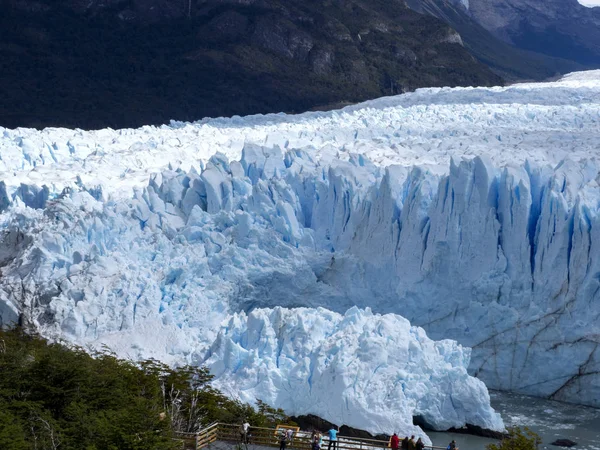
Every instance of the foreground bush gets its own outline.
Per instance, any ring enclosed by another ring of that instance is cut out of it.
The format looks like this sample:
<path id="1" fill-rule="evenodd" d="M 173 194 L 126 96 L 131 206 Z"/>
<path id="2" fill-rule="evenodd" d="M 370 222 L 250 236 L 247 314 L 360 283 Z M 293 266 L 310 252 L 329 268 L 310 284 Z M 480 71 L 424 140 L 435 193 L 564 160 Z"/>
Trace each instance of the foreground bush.
<path id="1" fill-rule="evenodd" d="M 536 450 L 541 442 L 540 436 L 526 427 L 522 429 L 518 427 L 508 428 L 508 436 L 504 439 L 501 440 L 499 444 L 490 444 L 486 446 L 486 450 Z"/>
<path id="2" fill-rule="evenodd" d="M 51 344 L 41 338 L 27 335 L 20 330 L 0 331 L 0 449 L 21 450 L 69 449 L 104 450 L 156 450 L 180 448 L 179 444 L 172 439 L 174 431 L 193 432 L 214 421 L 237 423 L 244 417 L 257 426 L 270 426 L 288 420 L 282 412 L 259 402 L 259 412 L 250 406 L 229 399 L 210 386 L 211 376 L 205 368 L 185 367 L 174 369 L 152 360 L 138 363 L 119 359 L 108 353 L 89 354 L 81 349 L 74 349 L 58 344 Z"/>

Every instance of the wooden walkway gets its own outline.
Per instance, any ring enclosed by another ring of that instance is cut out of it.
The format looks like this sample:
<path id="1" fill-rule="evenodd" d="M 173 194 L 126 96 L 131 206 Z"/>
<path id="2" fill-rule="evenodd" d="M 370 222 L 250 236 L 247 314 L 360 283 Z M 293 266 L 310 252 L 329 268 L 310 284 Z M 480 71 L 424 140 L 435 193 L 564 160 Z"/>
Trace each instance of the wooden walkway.
<path id="1" fill-rule="evenodd" d="M 174 437 L 182 443 L 182 449 L 192 449 L 197 450 L 209 447 L 221 450 L 217 448 L 224 445 L 223 450 L 230 449 L 234 447 L 238 450 L 260 450 L 280 447 L 279 437 L 280 430 L 273 428 L 250 427 L 248 444 L 243 444 L 239 431 L 241 425 L 215 423 L 195 433 L 179 433 Z M 341 436 L 338 434 L 337 450 L 390 450 L 389 441 Z M 294 432 L 292 441 L 287 444 L 286 450 L 312 450 L 311 441 L 311 432 L 303 431 Z M 426 446 L 425 450 L 446 450 L 446 447 Z M 322 449 L 326 450 L 329 442 L 328 436 L 324 435 Z"/>

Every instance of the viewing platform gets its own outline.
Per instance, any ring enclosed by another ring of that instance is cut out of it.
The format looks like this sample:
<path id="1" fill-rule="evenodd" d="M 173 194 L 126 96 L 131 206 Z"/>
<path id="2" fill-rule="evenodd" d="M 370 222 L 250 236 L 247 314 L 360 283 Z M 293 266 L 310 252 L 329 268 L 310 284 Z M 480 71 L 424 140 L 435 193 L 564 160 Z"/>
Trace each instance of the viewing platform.
<path id="1" fill-rule="evenodd" d="M 250 427 L 249 430 L 247 443 L 243 442 L 239 430 L 241 425 L 218 423 L 214 423 L 196 433 L 177 433 L 175 439 L 182 441 L 182 449 L 197 449 L 209 448 L 213 450 L 227 450 L 233 448 L 237 450 L 260 450 L 280 447 L 280 432 L 291 427 L 281 426 L 274 428 Z M 343 436 L 338 435 L 337 444 L 337 450 L 374 450 L 390 448 L 390 440 L 371 439 Z M 302 430 L 294 426 L 294 433 L 291 441 L 287 443 L 286 450 L 312 450 L 311 432 Z M 324 433 L 323 438 L 323 444 L 320 450 L 326 450 L 330 441 Z M 446 447 L 432 446 L 425 446 L 425 450 L 446 450 Z"/>

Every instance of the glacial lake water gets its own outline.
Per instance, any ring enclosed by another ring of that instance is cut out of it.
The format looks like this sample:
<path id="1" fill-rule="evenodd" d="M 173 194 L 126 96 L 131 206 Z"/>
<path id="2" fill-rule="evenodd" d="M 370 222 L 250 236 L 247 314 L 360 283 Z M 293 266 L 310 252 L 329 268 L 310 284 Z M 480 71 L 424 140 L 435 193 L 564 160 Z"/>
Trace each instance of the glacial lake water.
<path id="1" fill-rule="evenodd" d="M 492 407 L 501 414 L 506 426 L 513 426 L 528 427 L 542 437 L 542 443 L 538 449 L 557 450 L 565 448 L 549 445 L 557 439 L 569 439 L 578 443 L 572 450 L 600 450 L 600 409 L 581 406 L 532 397 L 495 391 L 490 391 Z M 438 446 L 445 446 L 454 438 L 461 450 L 485 450 L 486 444 L 499 442 L 495 440 L 461 434 L 427 432 L 434 444 Z"/>

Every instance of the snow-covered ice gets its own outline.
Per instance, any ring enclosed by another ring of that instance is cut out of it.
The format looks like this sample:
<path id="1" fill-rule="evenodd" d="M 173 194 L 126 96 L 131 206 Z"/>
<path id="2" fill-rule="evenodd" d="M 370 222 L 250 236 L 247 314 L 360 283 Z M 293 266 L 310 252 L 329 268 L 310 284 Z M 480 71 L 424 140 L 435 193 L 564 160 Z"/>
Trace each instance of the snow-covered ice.
<path id="1" fill-rule="evenodd" d="M 16 321 L 21 314 L 47 336 L 57 336 L 81 345 L 106 346 L 133 358 L 155 357 L 170 362 L 211 363 L 221 387 L 240 386 L 244 375 L 261 375 L 238 396 L 260 395 L 292 410 L 310 412 L 302 396 L 309 381 L 308 374 L 339 374 L 335 382 L 325 376 L 309 382 L 340 395 L 326 405 L 313 400 L 314 413 L 331 420 L 347 420 L 377 432 L 385 423 L 385 397 L 364 396 L 371 376 L 381 394 L 400 395 L 386 380 L 400 376 L 411 394 L 395 413 L 402 424 L 411 425 L 412 415 L 424 415 L 437 428 L 463 421 L 498 428 L 484 388 L 464 372 L 465 365 L 489 386 L 600 406 L 600 161 L 600 71 L 572 74 L 557 82 L 494 88 L 423 89 L 414 93 L 377 100 L 331 112 L 205 120 L 195 123 L 124 130 L 0 129 L 0 322 Z M 351 352 L 363 345 L 379 349 L 388 336 L 403 345 L 371 359 L 349 360 Z M 427 371 L 408 371 L 402 347 L 417 348 L 415 357 Z M 433 342 L 397 314 L 424 328 L 432 339 L 453 339 L 473 349 L 472 353 L 450 341 Z M 290 358 L 294 351 L 319 364 L 294 359 L 277 368 L 277 355 Z M 394 361 L 381 369 L 373 365 L 376 357 Z M 345 400 L 354 406 L 355 416 L 342 410 Z M 437 414 L 426 410 L 427 405 L 443 405 Z M 340 339 L 348 343 L 346 351 L 335 346 Z M 435 361 L 449 370 L 431 369 Z M 307 329 L 304 320 L 320 324 Z"/>

